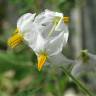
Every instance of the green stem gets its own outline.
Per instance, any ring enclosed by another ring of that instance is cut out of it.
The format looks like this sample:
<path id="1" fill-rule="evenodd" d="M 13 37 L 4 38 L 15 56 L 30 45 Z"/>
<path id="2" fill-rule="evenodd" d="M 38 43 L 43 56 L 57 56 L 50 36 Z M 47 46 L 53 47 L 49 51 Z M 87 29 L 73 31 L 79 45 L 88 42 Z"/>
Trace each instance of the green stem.
<path id="1" fill-rule="evenodd" d="M 73 80 L 75 84 L 81 88 L 83 92 L 84 91 L 88 96 L 93 96 L 91 92 L 89 91 L 91 90 L 89 90 L 79 81 L 73 76 L 63 67 L 63 70 L 66 76 L 68 76 Z"/>

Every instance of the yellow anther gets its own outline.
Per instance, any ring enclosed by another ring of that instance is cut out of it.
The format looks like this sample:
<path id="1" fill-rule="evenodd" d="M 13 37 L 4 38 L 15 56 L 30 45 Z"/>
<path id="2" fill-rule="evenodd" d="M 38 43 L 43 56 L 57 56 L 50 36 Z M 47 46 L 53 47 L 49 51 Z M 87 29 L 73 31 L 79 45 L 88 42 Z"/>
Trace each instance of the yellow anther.
<path id="1" fill-rule="evenodd" d="M 67 24 L 69 23 L 69 17 L 68 16 L 64 16 L 64 23 Z"/>
<path id="2" fill-rule="evenodd" d="M 40 71 L 45 63 L 47 58 L 47 55 L 46 54 L 42 54 L 38 56 L 38 70 Z"/>
<path id="3" fill-rule="evenodd" d="M 15 32 L 17 33 L 15 34 L 10 38 L 8 40 L 8 46 L 11 46 L 9 47 L 14 48 L 15 47 L 23 41 L 23 37 L 22 36 L 18 31 L 17 28 Z"/>

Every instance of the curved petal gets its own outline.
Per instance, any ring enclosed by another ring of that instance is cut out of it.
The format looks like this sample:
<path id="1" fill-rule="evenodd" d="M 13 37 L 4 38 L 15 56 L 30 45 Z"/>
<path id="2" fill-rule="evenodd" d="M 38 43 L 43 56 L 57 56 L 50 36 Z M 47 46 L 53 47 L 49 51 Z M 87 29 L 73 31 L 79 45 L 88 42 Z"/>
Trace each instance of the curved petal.
<path id="1" fill-rule="evenodd" d="M 83 74 L 87 74 L 92 72 L 96 72 L 96 68 L 95 69 L 93 67 L 90 66 L 90 67 L 88 65 L 86 66 L 87 65 L 77 64 L 73 67 L 72 72 L 71 72 L 73 76 L 77 77 Z M 87 66 L 88 66 L 88 67 Z"/>
<path id="2" fill-rule="evenodd" d="M 61 52 L 65 44 L 67 43 L 67 40 L 68 40 L 68 35 L 69 33 L 68 33 L 68 30 L 67 27 L 65 29 L 63 28 L 63 29 L 61 29 L 59 31 L 56 31 L 53 33 L 52 36 L 55 36 L 53 38 L 50 38 L 50 40 L 49 40 L 48 44 L 46 44 L 46 49 L 49 55 L 49 56 L 55 55 Z M 64 27 L 64 26 L 63 26 Z M 64 29 L 64 30 L 63 30 Z M 56 33 L 55 33 L 56 32 Z"/>
<path id="3" fill-rule="evenodd" d="M 91 65 L 94 67 L 96 67 L 96 55 L 92 54 L 93 53 L 88 53 L 89 59 L 90 66 Z"/>
<path id="4" fill-rule="evenodd" d="M 25 14 L 19 18 L 19 20 L 17 22 L 17 29 L 18 27 L 20 31 L 22 32 L 26 31 L 25 30 L 28 26 L 28 24 L 29 26 L 31 22 L 32 23 L 36 14 L 27 13 Z"/>
<path id="5" fill-rule="evenodd" d="M 92 73 L 96 72 L 96 55 L 94 55 L 90 53 L 88 53 L 89 58 L 87 62 L 84 63 L 82 60 L 77 60 L 77 62 L 73 68 L 72 70 L 72 74 L 77 77 L 83 74 L 90 74 L 88 73 L 94 72 Z"/>
<path id="6" fill-rule="evenodd" d="M 49 56 L 55 55 L 61 52 L 63 47 L 63 43 L 65 43 L 63 37 L 64 37 L 63 34 L 64 36 L 63 32 L 60 34 L 56 37 L 55 37 L 48 42 L 48 44 L 46 44 L 46 49 L 48 53 Z"/>
<path id="7" fill-rule="evenodd" d="M 19 25 L 20 27 L 23 21 L 24 20 L 28 19 L 31 15 L 32 17 L 32 14 L 31 13 L 27 13 L 23 15 L 18 19 L 17 24 L 17 28 Z M 26 19 L 24 19 L 24 18 L 25 18 Z"/>
<path id="8" fill-rule="evenodd" d="M 25 32 L 23 36 L 24 36 L 24 39 L 33 50 L 37 49 L 37 47 L 38 49 L 41 43 L 42 45 L 43 41 L 41 37 L 39 32 L 38 27 L 35 23 L 30 24 L 32 25 L 31 29 L 27 30 L 29 32 Z"/>
<path id="9" fill-rule="evenodd" d="M 43 12 L 36 16 L 35 20 L 33 21 L 39 24 L 47 24 L 52 21 L 53 17 L 54 16 L 50 16 L 46 15 L 46 11 Z"/>
<path id="10" fill-rule="evenodd" d="M 82 64 L 75 64 L 72 70 L 71 74 L 75 77 L 76 77 L 80 76 L 81 72 L 85 70 L 84 69 L 81 65 Z"/>
<path id="11" fill-rule="evenodd" d="M 62 17 L 64 15 L 62 13 L 51 11 L 47 9 L 45 10 L 46 16 L 53 16 Z"/>
<path id="12" fill-rule="evenodd" d="M 49 59 L 48 57 L 49 63 L 54 64 L 58 66 L 60 66 L 64 65 L 65 67 L 65 68 L 69 66 L 69 65 L 74 63 L 74 60 L 71 60 L 67 58 L 61 53 L 58 54 L 54 56 L 50 56 Z"/>
<path id="13" fill-rule="evenodd" d="M 36 15 L 35 22 L 36 22 L 40 24 L 48 24 L 48 22 L 52 22 L 53 18 L 56 17 L 63 17 L 63 14 L 58 12 L 51 11 L 47 9 L 46 10 L 37 16 Z"/>
<path id="14" fill-rule="evenodd" d="M 33 43 L 31 42 L 29 45 L 36 52 L 36 54 L 40 53 L 40 52 L 45 50 L 45 43 L 46 43 L 46 40 L 44 40 L 40 34 L 36 34 L 37 37 L 35 39 Z M 31 41 L 32 41 L 32 40 Z"/>

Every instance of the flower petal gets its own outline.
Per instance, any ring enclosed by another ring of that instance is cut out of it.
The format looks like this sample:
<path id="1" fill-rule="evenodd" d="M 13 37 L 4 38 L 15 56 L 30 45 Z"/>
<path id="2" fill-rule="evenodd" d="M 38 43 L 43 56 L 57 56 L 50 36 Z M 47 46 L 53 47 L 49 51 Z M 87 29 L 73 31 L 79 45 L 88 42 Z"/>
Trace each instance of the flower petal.
<path id="1" fill-rule="evenodd" d="M 31 21 L 33 21 L 36 14 L 27 13 L 25 14 L 18 19 L 17 24 L 17 28 L 19 28 L 22 33 L 24 30 L 28 25 L 26 24 L 31 23 L 33 22 Z"/>
<path id="2" fill-rule="evenodd" d="M 66 30 L 65 31 L 63 30 L 62 31 L 60 30 L 60 31 L 56 31 L 56 33 L 54 32 L 54 35 L 51 36 L 54 36 L 54 37 L 49 40 L 49 42 L 46 44 L 46 49 L 47 49 L 48 53 L 50 56 L 55 55 L 61 52 L 65 44 L 67 43 L 67 40 L 68 40 L 68 34 L 70 34 L 68 33 L 68 30 Z M 54 35 L 55 35 L 55 36 Z"/>
<path id="3" fill-rule="evenodd" d="M 53 56 L 50 56 L 48 59 L 51 64 L 56 64 L 54 65 L 60 66 L 64 65 L 65 68 L 69 66 L 69 65 L 74 63 L 74 60 L 71 60 L 66 57 L 61 53 L 58 54 Z"/>
<path id="4" fill-rule="evenodd" d="M 88 62 L 85 62 L 85 63 L 81 60 L 77 60 L 76 64 L 75 65 L 72 70 L 72 74 L 76 77 L 77 77 L 83 74 L 87 74 L 93 72 L 93 73 L 96 72 L 96 55 L 94 55 L 90 53 L 86 53 L 89 57 L 89 58 Z"/>

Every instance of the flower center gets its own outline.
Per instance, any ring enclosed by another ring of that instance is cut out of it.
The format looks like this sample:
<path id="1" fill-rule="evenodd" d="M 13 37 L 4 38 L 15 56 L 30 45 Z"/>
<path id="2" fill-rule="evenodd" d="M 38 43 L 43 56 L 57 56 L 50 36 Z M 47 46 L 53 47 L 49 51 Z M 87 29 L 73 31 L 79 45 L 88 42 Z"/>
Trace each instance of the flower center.
<path id="1" fill-rule="evenodd" d="M 40 54 L 38 57 L 38 69 L 40 72 L 47 59 L 47 55 L 45 54 Z"/>
<path id="2" fill-rule="evenodd" d="M 16 28 L 15 33 L 12 37 L 8 39 L 8 45 L 12 48 L 13 48 L 20 44 L 23 40 L 22 33 L 21 35 L 19 29 L 17 29 Z"/>

